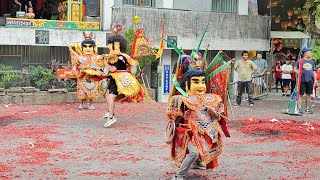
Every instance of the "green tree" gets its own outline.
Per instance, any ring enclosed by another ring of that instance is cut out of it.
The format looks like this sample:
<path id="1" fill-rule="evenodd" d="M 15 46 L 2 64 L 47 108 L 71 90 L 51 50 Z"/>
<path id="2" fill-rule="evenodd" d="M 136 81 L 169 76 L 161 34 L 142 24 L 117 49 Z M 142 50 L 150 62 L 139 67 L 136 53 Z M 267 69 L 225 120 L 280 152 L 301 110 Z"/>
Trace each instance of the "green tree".
<path id="1" fill-rule="evenodd" d="M 319 38 L 320 36 L 320 29 L 319 24 L 317 28 L 316 22 L 320 24 L 320 0 L 306 0 L 306 1 L 302 9 L 302 13 L 303 13 L 309 16 L 306 22 L 305 23 L 305 29 L 299 29 L 301 30 L 305 30 L 309 33 L 310 33 L 312 38 Z M 320 62 L 320 40 L 318 39 L 316 39 L 313 49 L 312 54 L 312 58 L 318 65 Z"/>
<path id="2" fill-rule="evenodd" d="M 313 38 L 316 38 L 320 36 L 320 29 L 318 26 L 317 28 L 316 22 L 320 23 L 320 0 L 306 0 L 306 1 L 302 9 L 302 13 L 306 15 L 308 15 L 307 21 L 305 23 L 305 30 L 311 34 Z"/>
<path id="3" fill-rule="evenodd" d="M 318 38 L 315 42 L 312 53 L 312 58 L 315 62 L 315 63 L 319 65 L 320 63 L 320 41 Z"/>

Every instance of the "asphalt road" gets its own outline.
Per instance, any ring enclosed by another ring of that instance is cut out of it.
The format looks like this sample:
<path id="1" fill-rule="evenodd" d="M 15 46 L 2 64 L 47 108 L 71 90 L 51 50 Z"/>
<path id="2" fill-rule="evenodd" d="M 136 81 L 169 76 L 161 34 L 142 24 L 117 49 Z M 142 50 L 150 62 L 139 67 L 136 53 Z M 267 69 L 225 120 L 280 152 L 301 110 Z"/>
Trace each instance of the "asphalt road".
<path id="1" fill-rule="evenodd" d="M 164 143 L 164 129 L 166 125 L 165 113 L 166 103 L 146 104 L 116 104 L 116 114 L 118 121 L 109 128 L 103 128 L 104 120 L 102 116 L 105 110 L 105 103 L 98 103 L 95 111 L 85 110 L 79 111 L 76 104 L 34 105 L 0 105 L 0 179 L 153 179 L 170 179 L 178 169 L 169 158 L 169 146 Z M 285 109 L 287 100 L 272 96 L 267 100 L 263 99 L 255 102 L 255 106 L 251 109 L 245 101 L 240 107 L 233 108 L 234 114 L 234 120 L 229 123 L 231 134 L 231 138 L 224 138 L 225 145 L 222 153 L 219 157 L 219 167 L 213 171 L 191 170 L 187 179 L 290 179 L 320 179 L 320 142 L 319 103 L 314 106 L 315 113 L 302 116 L 292 116 L 282 113 Z"/>

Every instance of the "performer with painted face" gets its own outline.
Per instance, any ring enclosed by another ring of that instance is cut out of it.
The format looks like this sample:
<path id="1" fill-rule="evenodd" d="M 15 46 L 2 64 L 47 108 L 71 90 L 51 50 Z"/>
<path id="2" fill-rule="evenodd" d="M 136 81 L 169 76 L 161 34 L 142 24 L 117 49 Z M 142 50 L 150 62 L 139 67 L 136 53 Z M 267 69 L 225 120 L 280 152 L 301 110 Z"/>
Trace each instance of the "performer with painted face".
<path id="1" fill-rule="evenodd" d="M 125 54 L 127 49 L 127 43 L 126 39 L 122 35 L 123 25 L 118 24 L 113 27 L 113 31 L 112 36 L 108 37 L 108 42 L 109 54 L 105 58 L 106 66 L 110 73 L 108 86 L 108 90 L 105 97 L 107 101 L 108 107 L 108 111 L 104 116 L 107 120 L 103 127 L 108 127 L 113 124 L 116 120 L 115 116 L 115 101 L 121 99 L 128 102 L 138 102 L 142 100 L 144 96 L 144 92 L 143 89 L 136 78 L 131 72 L 131 66 L 138 66 L 138 61 L 131 58 L 129 55 Z"/>
<path id="2" fill-rule="evenodd" d="M 93 110 L 97 109 L 93 105 L 93 99 L 100 97 L 100 87 L 102 83 L 102 79 L 106 79 L 106 70 L 103 58 L 103 56 L 95 54 L 97 53 L 96 43 L 92 39 L 92 33 L 84 32 L 85 40 L 81 44 L 80 48 L 79 45 L 75 45 L 76 50 L 73 50 L 73 46 L 68 46 L 71 53 L 73 70 L 76 72 L 77 78 L 77 96 L 81 102 L 78 108 L 80 110 L 86 108 L 84 104 L 85 100 L 89 100 L 89 105 L 88 109 Z"/>
<path id="3" fill-rule="evenodd" d="M 176 163 L 180 167 L 176 175 L 172 179 L 183 179 L 190 168 L 201 169 L 215 169 L 218 165 L 218 157 L 222 150 L 223 145 L 222 140 L 222 135 L 219 130 L 220 126 L 226 137 L 231 137 L 226 124 L 227 116 L 227 88 L 229 76 L 229 69 L 232 61 L 225 62 L 220 51 L 213 61 L 207 67 L 206 62 L 206 51 L 204 55 L 198 54 L 200 45 L 197 50 L 192 52 L 190 57 L 174 46 L 167 41 L 176 51 L 179 55 L 176 71 L 173 81 L 175 86 L 172 90 L 170 96 L 166 115 L 169 120 L 166 131 L 166 143 L 171 144 L 171 157 Z"/>

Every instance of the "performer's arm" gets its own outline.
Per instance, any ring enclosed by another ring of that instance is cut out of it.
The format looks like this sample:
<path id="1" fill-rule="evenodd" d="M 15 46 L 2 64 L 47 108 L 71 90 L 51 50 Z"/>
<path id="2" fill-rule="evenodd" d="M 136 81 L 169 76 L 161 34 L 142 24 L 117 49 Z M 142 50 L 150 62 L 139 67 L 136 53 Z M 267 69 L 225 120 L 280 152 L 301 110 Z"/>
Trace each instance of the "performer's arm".
<path id="1" fill-rule="evenodd" d="M 78 75 L 79 71 L 79 62 L 78 57 L 74 57 L 71 61 L 73 71 L 74 70 Z"/>
<path id="2" fill-rule="evenodd" d="M 112 72 L 116 71 L 118 69 L 116 67 L 111 65 L 108 63 L 106 63 L 106 66 L 109 71 Z"/>

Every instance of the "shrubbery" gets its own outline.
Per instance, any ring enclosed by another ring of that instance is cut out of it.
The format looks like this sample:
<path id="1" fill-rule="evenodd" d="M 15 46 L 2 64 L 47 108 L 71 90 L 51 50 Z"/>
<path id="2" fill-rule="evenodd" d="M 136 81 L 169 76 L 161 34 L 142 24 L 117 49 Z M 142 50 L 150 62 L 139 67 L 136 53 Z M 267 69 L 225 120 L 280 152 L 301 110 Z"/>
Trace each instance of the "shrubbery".
<path id="1" fill-rule="evenodd" d="M 1 71 L 0 78 L 0 88 L 8 88 L 14 86 L 14 83 L 16 83 L 20 81 L 21 80 L 21 76 L 13 72 L 12 73 L 12 68 L 11 66 L 7 66 L 2 64 L 0 64 L 0 73 Z"/>

